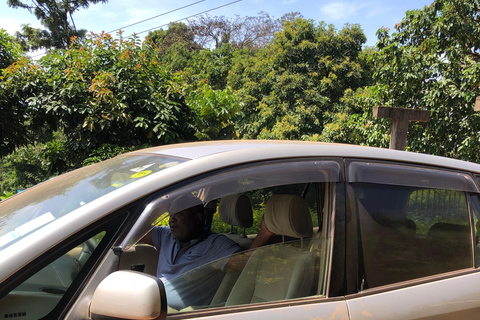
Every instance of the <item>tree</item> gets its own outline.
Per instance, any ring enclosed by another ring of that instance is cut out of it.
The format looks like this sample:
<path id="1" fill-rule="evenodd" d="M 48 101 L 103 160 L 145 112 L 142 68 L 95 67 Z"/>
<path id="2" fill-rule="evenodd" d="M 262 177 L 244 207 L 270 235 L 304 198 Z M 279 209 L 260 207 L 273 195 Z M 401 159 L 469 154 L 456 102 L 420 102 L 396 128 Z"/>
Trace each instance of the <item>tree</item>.
<path id="1" fill-rule="evenodd" d="M 233 18 L 228 18 L 223 16 L 217 17 L 213 17 L 206 15 L 189 21 L 189 24 L 202 47 L 207 48 L 219 49 L 225 44 L 230 44 L 233 49 L 239 49 L 248 48 L 255 51 L 266 46 L 273 38 L 276 32 L 281 29 L 281 21 L 272 19 L 266 12 L 261 12 L 257 17 L 241 17 L 237 15 Z"/>
<path id="2" fill-rule="evenodd" d="M 168 29 L 166 30 L 161 29 L 150 32 L 149 33 L 146 39 L 146 43 L 159 50 L 163 57 L 163 62 L 169 66 L 172 71 L 179 71 L 185 68 L 188 62 L 196 52 L 202 49 L 200 45 L 195 42 L 195 35 L 192 29 L 187 25 L 181 22 L 171 23 Z"/>
<path id="3" fill-rule="evenodd" d="M 403 21 L 395 27 L 396 32 L 390 35 L 388 30 L 382 29 L 378 32 L 379 39 L 378 46 L 379 50 L 374 56 L 379 104 L 410 108 L 423 108 L 431 111 L 431 119 L 428 123 L 411 125 L 409 129 L 408 147 L 410 150 L 480 162 L 480 116 L 474 113 L 473 106 L 476 96 L 480 95 L 480 6 L 479 1 L 459 0 L 438 0 L 420 10 L 408 11 Z"/>
<path id="4" fill-rule="evenodd" d="M 22 25 L 22 32 L 15 33 L 21 43 L 24 50 L 27 51 L 43 48 L 67 49 L 70 44 L 70 39 L 73 37 L 84 38 L 86 34 L 86 30 L 77 30 L 73 18 L 73 13 L 81 8 L 86 9 L 92 4 L 109 2 L 106 0 L 65 0 L 61 1 L 41 0 L 32 0 L 28 1 L 16 0 L 7 0 L 7 4 L 13 8 L 21 8 L 30 10 L 46 29 L 42 30 L 40 29 L 32 28 L 28 25 Z"/>
<path id="5" fill-rule="evenodd" d="M 28 120 L 28 115 L 30 108 L 26 99 L 18 97 L 15 92 L 22 91 L 31 93 L 38 83 L 30 77 L 27 81 L 27 77 L 22 66 L 29 65 L 30 61 L 25 57 L 19 46 L 15 41 L 13 37 L 9 35 L 2 29 L 0 32 L 0 113 L 2 116 L 0 118 L 0 157 L 12 152 L 17 147 L 31 142 L 30 124 Z M 26 80 L 21 86 L 17 81 L 21 78 Z M 30 74 L 37 70 L 32 66 Z"/>
<path id="6" fill-rule="evenodd" d="M 271 45 L 252 58 L 239 62 L 229 77 L 229 84 L 239 92 L 243 106 L 244 117 L 238 128 L 240 135 L 245 138 L 294 139 L 318 139 L 325 122 L 325 115 L 333 110 L 333 106 L 343 97 L 345 90 L 358 88 L 368 83 L 362 77 L 362 72 L 358 57 L 366 38 L 358 25 L 348 25 L 338 32 L 331 26 L 327 26 L 323 23 L 316 25 L 313 21 L 298 18 L 294 21 L 285 20 L 283 30 L 277 33 Z"/>
<path id="7" fill-rule="evenodd" d="M 25 63 L 7 71 L 3 83 L 6 97 L 16 97 L 18 106 L 30 109 L 25 115 L 33 128 L 48 126 L 49 131 L 61 130 L 66 137 L 67 154 L 74 158 L 68 160 L 78 166 L 93 151 L 107 143 L 123 147 L 129 147 L 144 144 L 162 144 L 195 139 L 191 111 L 185 103 L 178 82 L 171 72 L 163 68 L 156 51 L 141 43 L 138 38 L 124 39 L 115 39 L 107 34 L 89 36 L 84 45 L 75 41 L 67 51 L 53 51 L 39 61 L 37 66 Z"/>
<path id="8" fill-rule="evenodd" d="M 8 34 L 4 29 L 0 29 L 0 70 L 4 69 L 12 64 L 19 59 L 24 55 L 20 47 L 13 37 Z"/>

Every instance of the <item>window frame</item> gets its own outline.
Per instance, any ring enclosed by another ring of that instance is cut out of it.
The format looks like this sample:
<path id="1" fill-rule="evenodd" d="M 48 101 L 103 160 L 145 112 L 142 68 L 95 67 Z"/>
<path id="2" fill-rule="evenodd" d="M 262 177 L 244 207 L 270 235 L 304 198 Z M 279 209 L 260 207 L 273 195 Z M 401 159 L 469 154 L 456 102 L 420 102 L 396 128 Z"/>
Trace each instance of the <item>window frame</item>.
<path id="1" fill-rule="evenodd" d="M 192 184 L 195 185 L 215 175 L 226 174 L 233 172 L 240 172 L 246 168 L 252 168 L 260 166 L 286 165 L 296 163 L 319 162 L 332 161 L 339 165 L 337 181 L 331 182 L 333 193 L 330 208 L 331 212 L 325 212 L 319 222 L 330 216 L 330 250 L 327 279 L 326 296 L 311 296 L 288 300 L 283 300 L 260 303 L 196 310 L 185 313 L 169 314 L 168 317 L 172 319 L 184 319 L 259 310 L 272 309 L 290 306 L 327 302 L 342 300 L 344 284 L 344 258 L 345 254 L 344 239 L 344 205 L 344 167 L 343 158 L 337 157 L 303 157 L 295 158 L 271 160 L 255 162 L 233 166 L 198 175 L 156 192 L 149 196 L 143 203 L 142 207 L 146 210 L 140 213 L 137 221 L 128 234 L 119 244 L 118 249 L 124 249 L 136 243 L 135 239 L 141 238 L 140 235 L 145 233 L 141 226 L 150 220 L 145 217 L 151 213 L 147 211 L 155 211 L 151 204 L 156 202 L 159 198 L 164 197 L 171 192 L 186 193 L 178 190 L 188 190 Z M 319 197 L 320 188 L 315 185 L 320 182 L 314 181 L 310 187 L 315 189 L 316 197 Z M 295 169 L 289 169 L 291 174 L 295 173 Z M 336 265 L 333 271 L 332 265 Z M 289 182 L 293 184 L 300 182 Z M 317 214 L 321 215 L 318 209 Z"/>

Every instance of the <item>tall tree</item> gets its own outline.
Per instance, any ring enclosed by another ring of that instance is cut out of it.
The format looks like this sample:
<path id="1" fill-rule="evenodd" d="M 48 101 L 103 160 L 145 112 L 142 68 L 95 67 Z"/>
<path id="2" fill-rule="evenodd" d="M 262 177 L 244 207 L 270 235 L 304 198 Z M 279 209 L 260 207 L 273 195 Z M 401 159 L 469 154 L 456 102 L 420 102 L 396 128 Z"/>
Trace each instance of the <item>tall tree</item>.
<path id="1" fill-rule="evenodd" d="M 224 44 L 229 44 L 235 49 L 249 48 L 255 51 L 266 46 L 273 38 L 276 32 L 280 31 L 282 25 L 280 20 L 276 20 L 271 17 L 265 12 L 261 12 L 258 16 L 252 17 L 241 17 L 237 15 L 233 18 L 229 18 L 222 16 L 213 17 L 206 15 L 188 22 L 196 36 L 197 40 L 203 47 L 209 48 L 218 49 Z"/>
<path id="2" fill-rule="evenodd" d="M 3 74 L 5 69 L 11 68 L 15 68 L 14 63 L 22 58 L 23 54 L 14 38 L 8 34 L 5 30 L 0 29 L 0 114 L 2 115 L 0 118 L 0 158 L 14 150 L 16 146 L 29 142 L 28 133 L 25 122 L 25 113 L 27 106 L 23 107 L 19 106 L 16 98 L 4 91 L 3 81 Z M 18 63 L 26 62 L 28 60 L 23 60 Z"/>
<path id="3" fill-rule="evenodd" d="M 42 48 L 66 49 L 69 45 L 72 37 L 84 38 L 86 33 L 84 29 L 77 30 L 73 17 L 74 12 L 82 8 L 87 9 L 92 4 L 109 2 L 106 0 L 32 0 L 28 1 L 16 0 L 7 0 L 7 4 L 13 8 L 21 8 L 30 10 L 46 29 L 39 29 L 33 28 L 28 25 L 22 25 L 22 31 L 15 34 L 22 44 L 22 48 L 26 51 Z"/>
<path id="4" fill-rule="evenodd" d="M 170 23 L 168 30 L 159 29 L 148 33 L 146 40 L 146 42 L 154 48 L 159 50 L 163 57 L 163 62 L 170 67 L 172 71 L 178 71 L 183 69 L 194 54 L 196 52 L 202 49 L 200 45 L 195 42 L 195 35 L 192 29 L 187 25 L 181 22 Z"/>
<path id="5" fill-rule="evenodd" d="M 0 29 L 0 70 L 6 68 L 19 59 L 24 55 L 20 47 L 13 37 L 7 33 L 4 29 Z"/>
<path id="6" fill-rule="evenodd" d="M 362 69 L 358 58 L 366 38 L 358 25 L 348 25 L 338 32 L 333 26 L 327 26 L 323 23 L 316 24 L 312 21 L 299 18 L 293 21 L 285 20 L 283 30 L 277 33 L 271 45 L 254 57 L 238 62 L 229 77 L 229 84 L 238 91 L 242 98 L 243 110 L 245 117 L 238 127 L 241 136 L 247 138 L 294 139 L 314 139 L 320 134 L 325 122 L 325 116 L 343 96 L 345 90 L 358 88 L 366 84 L 366 80 L 362 78 Z"/>

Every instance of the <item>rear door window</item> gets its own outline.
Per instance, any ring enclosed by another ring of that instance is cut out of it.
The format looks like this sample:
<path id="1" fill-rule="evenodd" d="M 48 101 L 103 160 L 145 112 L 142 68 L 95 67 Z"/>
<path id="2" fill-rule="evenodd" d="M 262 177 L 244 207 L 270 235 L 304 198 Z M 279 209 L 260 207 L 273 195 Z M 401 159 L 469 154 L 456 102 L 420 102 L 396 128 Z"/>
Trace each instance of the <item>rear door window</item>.
<path id="1" fill-rule="evenodd" d="M 358 227 L 357 241 L 358 245 L 358 289 L 361 290 L 473 267 L 473 248 L 472 227 L 469 211 L 469 195 L 477 192 L 477 188 L 471 176 L 465 173 L 412 166 L 370 162 L 351 162 L 348 168 L 348 189 L 352 212 Z"/>

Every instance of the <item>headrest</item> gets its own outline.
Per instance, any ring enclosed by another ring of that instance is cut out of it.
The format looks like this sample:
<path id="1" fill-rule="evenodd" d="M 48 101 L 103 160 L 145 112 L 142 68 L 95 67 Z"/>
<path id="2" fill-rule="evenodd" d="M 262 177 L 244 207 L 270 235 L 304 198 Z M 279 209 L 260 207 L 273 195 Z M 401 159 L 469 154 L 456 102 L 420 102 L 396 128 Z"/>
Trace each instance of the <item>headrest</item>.
<path id="1" fill-rule="evenodd" d="M 235 226 L 245 228 L 251 227 L 253 224 L 253 214 L 252 205 L 250 199 L 247 195 L 243 194 L 235 194 L 237 195 L 228 196 L 221 199 L 219 206 L 219 215 L 221 220 L 225 223 Z"/>
<path id="2" fill-rule="evenodd" d="M 264 216 L 267 228 L 272 232 L 276 234 L 299 238 L 311 237 L 313 234 L 313 226 L 312 221 L 308 207 L 304 199 L 299 196 L 293 195 L 273 195 L 267 202 Z"/>

